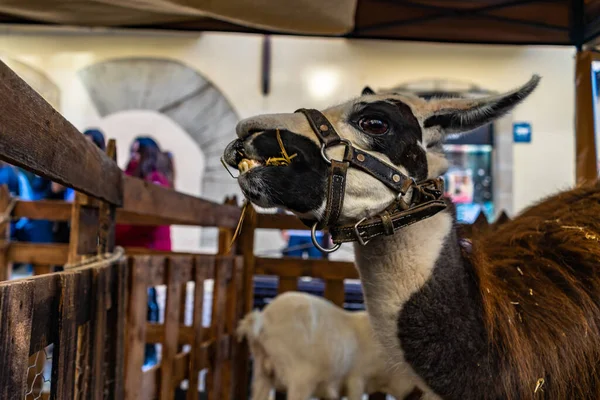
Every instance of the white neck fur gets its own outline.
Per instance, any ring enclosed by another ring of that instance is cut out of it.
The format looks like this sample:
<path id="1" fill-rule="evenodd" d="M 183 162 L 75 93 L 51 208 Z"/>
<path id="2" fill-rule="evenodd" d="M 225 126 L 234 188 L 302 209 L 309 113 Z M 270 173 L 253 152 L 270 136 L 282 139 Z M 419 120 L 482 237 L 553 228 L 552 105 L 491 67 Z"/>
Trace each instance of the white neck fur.
<path id="1" fill-rule="evenodd" d="M 432 217 L 402 229 L 393 236 L 376 238 L 365 246 L 355 245 L 356 264 L 359 270 L 368 311 L 375 333 L 393 360 L 402 360 L 403 358 L 397 334 L 397 323 L 399 312 L 412 294 L 419 290 L 430 277 L 445 240 L 452 228 L 453 216 L 445 210 Z"/>

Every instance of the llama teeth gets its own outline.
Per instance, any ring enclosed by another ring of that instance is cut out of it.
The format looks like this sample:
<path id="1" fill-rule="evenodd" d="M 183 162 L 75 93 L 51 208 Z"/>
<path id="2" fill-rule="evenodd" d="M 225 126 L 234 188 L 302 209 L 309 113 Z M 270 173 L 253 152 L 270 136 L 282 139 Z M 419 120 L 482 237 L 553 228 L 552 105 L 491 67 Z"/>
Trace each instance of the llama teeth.
<path id="1" fill-rule="evenodd" d="M 247 159 L 242 159 L 242 160 L 238 165 L 238 169 L 242 174 L 247 172 L 252 169 L 260 165 L 261 165 L 258 161 Z"/>

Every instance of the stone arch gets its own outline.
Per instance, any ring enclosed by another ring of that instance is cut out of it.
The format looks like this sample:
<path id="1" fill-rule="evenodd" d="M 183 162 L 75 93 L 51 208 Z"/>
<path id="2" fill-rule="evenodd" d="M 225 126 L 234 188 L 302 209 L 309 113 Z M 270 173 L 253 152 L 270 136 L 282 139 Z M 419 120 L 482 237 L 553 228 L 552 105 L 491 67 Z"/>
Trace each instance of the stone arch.
<path id="1" fill-rule="evenodd" d="M 160 58 L 120 58 L 99 62 L 80 70 L 78 74 L 90 96 L 92 101 L 101 117 L 127 110 L 152 110 L 163 114 L 173 120 L 193 138 L 204 154 L 206 167 L 202 184 L 202 196 L 220 203 L 226 194 L 239 193 L 239 189 L 235 181 L 229 176 L 220 163 L 221 154 L 227 143 L 235 138 L 235 127 L 239 118 L 230 103 L 215 85 L 195 70 L 178 61 Z"/>
<path id="2" fill-rule="evenodd" d="M 511 215 L 513 211 L 513 145 L 512 128 L 513 116 L 509 114 L 494 122 L 493 126 L 494 138 L 494 146 L 492 162 L 493 192 L 496 216 L 503 210 Z M 419 95 L 442 94 L 473 98 L 496 94 L 497 92 L 483 88 L 476 84 L 467 81 L 447 79 L 425 79 L 406 82 L 385 91 L 409 92 Z"/>
<path id="3" fill-rule="evenodd" d="M 43 72 L 27 64 L 12 58 L 3 56 L 2 61 L 10 68 L 49 103 L 56 109 L 60 111 L 60 100 L 61 92 L 58 86 Z"/>

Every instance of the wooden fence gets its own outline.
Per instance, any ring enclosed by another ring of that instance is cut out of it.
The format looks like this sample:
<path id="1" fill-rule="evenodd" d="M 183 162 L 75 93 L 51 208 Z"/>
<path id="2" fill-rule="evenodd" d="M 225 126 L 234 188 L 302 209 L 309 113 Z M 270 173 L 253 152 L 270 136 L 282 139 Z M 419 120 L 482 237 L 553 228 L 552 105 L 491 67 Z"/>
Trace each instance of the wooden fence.
<path id="1" fill-rule="evenodd" d="M 4 368 L 0 374 L 0 399 L 39 398 L 64 399 L 144 399 L 148 398 L 171 399 L 182 381 L 188 380 L 187 399 L 197 399 L 199 370 L 208 370 L 207 390 L 210 400 L 233 399 L 239 383 L 237 377 L 245 359 L 233 335 L 237 320 L 252 307 L 245 300 L 250 297 L 244 254 L 234 255 L 226 246 L 240 217 L 240 207 L 213 203 L 123 175 L 115 162 L 116 144 L 110 141 L 106 154 L 99 150 L 5 65 L 0 62 L 0 159 L 77 190 L 76 200 L 71 204 L 55 201 L 26 202 L 11 198 L 5 188 L 0 191 L 0 353 Z M 220 231 L 220 255 L 160 254 L 146 250 L 114 248 L 115 223 L 142 225 L 186 225 L 219 227 Z M 69 244 L 40 244 L 13 242 L 9 240 L 10 219 L 23 218 L 70 222 L 71 235 Z M 166 318 L 163 324 L 147 323 L 147 288 L 166 284 Z M 141 370 L 145 343 L 161 343 L 161 363 L 147 370 Z M 31 263 L 39 275 L 27 279 L 7 280 L 12 262 Z M 204 328 L 202 320 L 204 282 L 213 280 L 212 316 L 210 326 Z M 184 287 L 189 281 L 194 283 L 192 323 L 187 326 L 183 320 Z M 51 265 L 64 265 L 64 272 L 50 273 Z M 51 373 L 44 370 L 51 359 Z"/>

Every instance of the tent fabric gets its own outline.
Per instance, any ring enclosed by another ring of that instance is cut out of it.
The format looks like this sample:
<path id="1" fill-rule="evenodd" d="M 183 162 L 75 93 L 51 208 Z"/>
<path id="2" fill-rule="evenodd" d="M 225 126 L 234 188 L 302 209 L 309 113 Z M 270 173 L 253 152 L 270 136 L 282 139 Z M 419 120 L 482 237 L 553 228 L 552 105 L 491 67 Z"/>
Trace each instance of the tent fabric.
<path id="1" fill-rule="evenodd" d="M 295 0 L 291 1 L 279 0 L 42 0 L 3 0 L 0 4 L 0 22 L 22 22 L 99 27 L 149 27 L 164 28 L 181 26 L 194 30 L 242 30 L 249 28 L 259 30 L 274 30 L 284 33 L 338 35 L 347 33 L 353 29 L 356 0 Z M 218 23 L 224 21 L 230 24 Z"/>
<path id="2" fill-rule="evenodd" d="M 91 27 L 107 27 L 198 31 L 265 32 L 290 34 L 450 42 L 573 45 L 581 45 L 600 34 L 600 0 L 326 0 L 53 0 L 3 0 L 0 4 L 0 23 L 72 25 Z"/>

